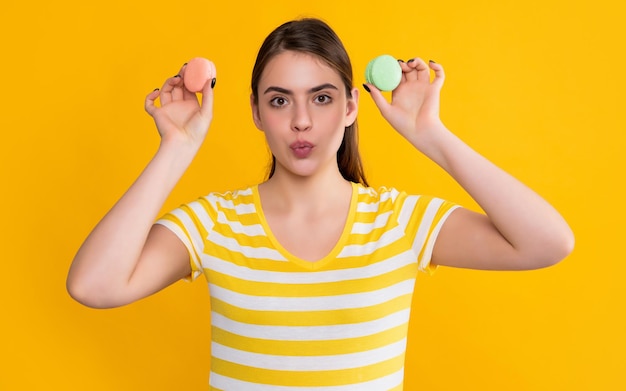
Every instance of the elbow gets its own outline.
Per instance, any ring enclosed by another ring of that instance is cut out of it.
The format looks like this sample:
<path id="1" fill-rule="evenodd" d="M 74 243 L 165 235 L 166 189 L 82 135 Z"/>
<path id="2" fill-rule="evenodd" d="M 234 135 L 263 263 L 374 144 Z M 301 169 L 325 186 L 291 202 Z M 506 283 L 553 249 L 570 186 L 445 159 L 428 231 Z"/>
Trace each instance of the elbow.
<path id="1" fill-rule="evenodd" d="M 98 309 L 107 307 L 102 304 L 93 293 L 90 289 L 74 279 L 68 277 L 66 284 L 66 289 L 69 296 L 77 302 L 81 304 L 90 308 L 94 308 Z"/>
<path id="2" fill-rule="evenodd" d="M 77 302 L 87 307 L 95 309 L 108 309 L 122 306 L 121 298 L 118 292 L 121 291 L 115 282 L 110 279 L 103 277 L 109 274 L 100 269 L 85 267 L 84 259 L 75 258 L 70 267 L 66 279 L 66 290 L 69 296 Z"/>
<path id="3" fill-rule="evenodd" d="M 573 233 L 569 228 L 562 233 L 554 237 L 548 242 L 541 245 L 541 252 L 535 257 L 536 261 L 535 269 L 544 268 L 553 266 L 559 263 L 569 256 L 573 252 L 575 245 L 575 238 Z"/>
<path id="4" fill-rule="evenodd" d="M 575 237 L 572 231 L 570 229 L 565 239 L 563 240 L 562 249 L 561 260 L 564 259 L 572 253 L 574 249 L 575 245 Z"/>
<path id="5" fill-rule="evenodd" d="M 87 307 L 95 309 L 107 309 L 121 306 L 112 301 L 110 296 L 106 294 L 103 290 L 98 288 L 97 284 L 91 284 L 84 279 L 78 278 L 70 273 L 66 281 L 66 290 L 70 297 L 79 303 Z"/>
<path id="6" fill-rule="evenodd" d="M 575 245 L 575 238 L 574 234 L 570 228 L 568 227 L 557 242 L 556 241 L 554 252 L 555 253 L 554 260 L 554 264 L 559 263 L 567 257 L 573 252 Z"/>

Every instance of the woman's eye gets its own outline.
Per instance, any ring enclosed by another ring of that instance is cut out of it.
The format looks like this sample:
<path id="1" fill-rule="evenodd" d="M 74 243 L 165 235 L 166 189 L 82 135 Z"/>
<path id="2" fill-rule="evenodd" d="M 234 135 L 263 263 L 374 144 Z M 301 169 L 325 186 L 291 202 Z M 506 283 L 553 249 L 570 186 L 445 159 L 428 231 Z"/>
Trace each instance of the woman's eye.
<path id="1" fill-rule="evenodd" d="M 271 105 L 274 106 L 279 107 L 284 106 L 287 102 L 285 98 L 281 97 L 274 97 L 270 102 Z"/>
<path id="2" fill-rule="evenodd" d="M 325 104 L 330 103 L 331 101 L 331 97 L 327 95 L 320 95 L 315 98 L 316 103 Z"/>

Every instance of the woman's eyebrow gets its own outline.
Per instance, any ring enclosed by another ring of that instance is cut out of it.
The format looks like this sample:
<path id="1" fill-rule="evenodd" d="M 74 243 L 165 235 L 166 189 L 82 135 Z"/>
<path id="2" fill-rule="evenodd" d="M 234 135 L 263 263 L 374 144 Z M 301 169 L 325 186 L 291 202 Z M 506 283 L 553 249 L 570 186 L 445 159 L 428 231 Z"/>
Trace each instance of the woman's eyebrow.
<path id="1" fill-rule="evenodd" d="M 270 86 L 264 91 L 264 95 L 270 92 L 276 92 L 281 93 L 287 95 L 292 95 L 293 93 L 292 91 L 281 87 L 275 86 Z M 331 89 L 338 90 L 338 88 L 334 85 L 330 83 L 324 83 L 324 84 L 314 87 L 313 87 L 307 92 L 312 93 L 313 93 L 326 89 Z"/>
<path id="2" fill-rule="evenodd" d="M 317 92 L 326 89 L 331 89 L 338 90 L 338 88 L 334 85 L 330 83 L 326 83 L 319 86 L 311 88 L 309 91 L 311 93 Z"/>

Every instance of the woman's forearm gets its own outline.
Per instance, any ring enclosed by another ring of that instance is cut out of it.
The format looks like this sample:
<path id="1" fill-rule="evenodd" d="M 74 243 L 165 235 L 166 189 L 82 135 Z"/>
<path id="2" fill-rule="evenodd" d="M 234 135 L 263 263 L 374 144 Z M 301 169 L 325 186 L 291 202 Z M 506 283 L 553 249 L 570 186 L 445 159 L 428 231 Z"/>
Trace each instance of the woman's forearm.
<path id="1" fill-rule="evenodd" d="M 95 227 L 76 254 L 69 272 L 67 281 L 68 291 L 81 302 L 89 297 L 123 292 L 130 279 L 140 257 L 149 232 L 166 199 L 191 162 L 195 153 L 191 148 L 178 148 L 170 144 L 162 144 L 158 151 L 137 179 L 120 199 Z"/>
<path id="2" fill-rule="evenodd" d="M 439 165 L 457 181 L 479 205 L 499 232 L 524 259 L 531 259 L 535 262 L 549 264 L 566 256 L 572 249 L 574 240 L 572 232 L 562 216 L 547 202 L 535 192 L 476 152 L 441 124 L 434 130 L 421 135 L 419 140 L 411 141 L 413 145 Z"/>

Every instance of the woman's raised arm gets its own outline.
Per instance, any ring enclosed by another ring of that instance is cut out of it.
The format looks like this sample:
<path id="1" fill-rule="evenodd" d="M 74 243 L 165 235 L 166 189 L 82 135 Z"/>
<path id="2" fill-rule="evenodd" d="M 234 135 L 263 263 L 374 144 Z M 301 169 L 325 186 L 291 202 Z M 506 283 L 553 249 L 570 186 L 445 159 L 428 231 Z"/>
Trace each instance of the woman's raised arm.
<path id="1" fill-rule="evenodd" d="M 434 264 L 465 268 L 510 270 L 533 269 L 549 266 L 560 261 L 573 250 L 574 236 L 567 223 L 553 207 L 536 193 L 469 147 L 445 127 L 439 117 L 440 92 L 444 79 L 443 67 L 431 61 L 428 65 L 422 60 L 417 58 L 401 64 L 403 75 L 400 86 L 392 92 L 392 102 L 387 102 L 381 93 L 373 85 L 367 85 L 375 102 L 385 119 L 414 146 L 440 166 L 460 184 L 484 211 L 485 215 L 460 208 L 454 211 L 443 225 L 434 248 L 432 260 Z M 429 77 L 432 70 L 435 74 L 434 80 Z"/>
<path id="2" fill-rule="evenodd" d="M 67 279 L 67 288 L 70 295 L 78 301 L 90 307 L 101 308 L 121 306 L 145 297 L 165 287 L 190 273 L 189 256 L 184 246 L 172 232 L 154 223 L 166 199 L 194 158 L 205 137 L 212 119 L 214 79 L 207 81 L 202 91 L 202 103 L 198 101 L 196 94 L 187 90 L 183 84 L 185 66 L 177 75 L 168 79 L 160 90 L 155 90 L 146 97 L 145 109 L 154 119 L 161 138 L 161 143 L 155 155 L 134 183 L 96 226 L 79 249 L 71 265 Z M 160 98 L 160 106 L 155 105 L 156 98 Z"/>

